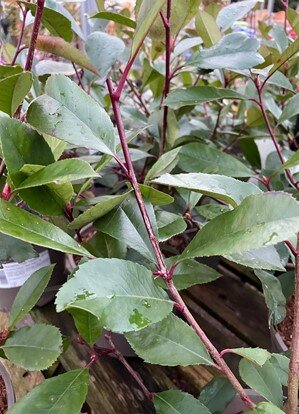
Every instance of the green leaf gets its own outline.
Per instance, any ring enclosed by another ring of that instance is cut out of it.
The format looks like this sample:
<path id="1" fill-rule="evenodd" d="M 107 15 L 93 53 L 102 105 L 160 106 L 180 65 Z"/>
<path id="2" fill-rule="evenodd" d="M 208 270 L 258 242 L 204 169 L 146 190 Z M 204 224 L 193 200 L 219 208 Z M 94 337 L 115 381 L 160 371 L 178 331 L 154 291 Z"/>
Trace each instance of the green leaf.
<path id="1" fill-rule="evenodd" d="M 247 414 L 284 414 L 284 411 L 281 410 L 276 406 L 268 402 L 262 402 L 258 404 L 257 404 L 254 410 L 247 411 Z"/>
<path id="2" fill-rule="evenodd" d="M 101 334 L 102 330 L 102 325 L 99 319 L 94 315 L 84 310 L 74 308 L 69 310 L 69 312 L 73 317 L 75 325 L 81 337 L 91 346 L 98 340 Z"/>
<path id="3" fill-rule="evenodd" d="M 25 327 L 13 332 L 1 347 L 9 360 L 27 370 L 42 370 L 47 368 L 53 364 L 61 353 L 62 351 L 62 338 L 58 328 L 50 325 L 36 324 L 30 327 Z"/>
<path id="4" fill-rule="evenodd" d="M 226 69 L 228 68 L 236 70 L 247 69 L 262 63 L 264 60 L 261 55 L 257 52 L 260 44 L 256 38 L 249 38 L 245 35 L 241 33 L 232 33 L 225 36 L 217 43 L 212 47 L 205 49 L 194 55 L 190 64 L 198 66 L 205 69 Z"/>
<path id="5" fill-rule="evenodd" d="M 274 73 L 286 62 L 295 54 L 299 51 L 299 37 L 297 37 L 293 43 L 285 50 L 280 55 L 279 53 L 278 58 L 275 62 L 269 73 L 270 76 Z"/>
<path id="6" fill-rule="evenodd" d="M 158 210 L 156 213 L 157 222 L 159 238 L 159 242 L 163 242 L 169 239 L 175 235 L 179 234 L 185 231 L 187 227 L 185 220 L 180 216 L 176 214 L 162 210 Z"/>
<path id="7" fill-rule="evenodd" d="M 299 163 L 299 151 L 296 151 L 288 160 L 284 162 L 276 172 L 275 174 L 282 172 L 283 170 L 291 168 L 297 166 Z"/>
<path id="8" fill-rule="evenodd" d="M 0 233 L 0 261 L 6 261 L 11 259 L 16 262 L 22 262 L 28 259 L 33 258 L 37 256 L 37 254 L 34 249 L 31 245 L 22 241 L 6 235 Z"/>
<path id="9" fill-rule="evenodd" d="M 152 262 L 155 262 L 155 256 L 138 206 L 134 198 L 130 197 L 126 202 L 123 202 L 122 206 L 117 209 L 112 211 L 102 218 L 97 220 L 94 225 L 102 232 L 108 234 L 122 243 L 135 250 Z M 152 206 L 146 201 L 146 207 L 152 224 L 156 234 L 158 233 L 155 222 L 155 218 Z"/>
<path id="10" fill-rule="evenodd" d="M 202 143 L 191 143 L 186 145 L 182 146 L 179 157 L 178 167 L 184 171 L 189 172 L 198 172 L 219 174 L 234 177 L 250 177 L 252 173 L 243 163 L 236 158 L 219 150 Z"/>
<path id="11" fill-rule="evenodd" d="M 73 181 L 85 178 L 95 177 L 99 176 L 95 172 L 90 166 L 87 162 L 79 159 L 67 159 L 65 160 L 58 161 L 41 169 L 37 172 L 31 175 L 26 179 L 18 185 L 17 191 L 27 188 L 36 187 L 51 183 L 60 184 L 67 181 Z"/>
<path id="12" fill-rule="evenodd" d="M 299 35 L 299 13 L 295 10 L 289 7 L 287 9 L 287 18 L 292 27 L 297 35 Z"/>
<path id="13" fill-rule="evenodd" d="M 194 86 L 187 88 L 179 88 L 169 93 L 164 103 L 166 105 L 172 108 L 177 109 L 184 106 L 202 104 L 200 103 L 216 101 L 223 99 L 247 99 L 245 95 L 242 95 L 232 90 L 228 89 L 218 88 L 211 86 Z"/>
<path id="14" fill-rule="evenodd" d="M 213 365 L 213 362 L 203 344 L 192 328 L 172 313 L 163 320 L 137 332 L 130 332 L 125 335 L 127 339 L 134 350 L 144 361 L 149 363 L 170 366 L 182 366 L 203 364 L 204 365 Z"/>
<path id="15" fill-rule="evenodd" d="M 29 72 L 23 72 L 5 78 L 0 81 L 0 88 L 1 92 L 0 97 L 0 111 L 4 112 L 11 116 L 14 114 L 30 90 L 33 81 L 32 78 L 32 74 Z"/>
<path id="16" fill-rule="evenodd" d="M 168 194 L 167 194 L 147 185 L 143 184 L 139 184 L 139 186 L 142 196 L 150 201 L 151 204 L 156 205 L 162 206 L 170 204 L 174 202 L 174 198 Z"/>
<path id="17" fill-rule="evenodd" d="M 221 38 L 221 33 L 218 27 L 214 18 L 210 14 L 200 9 L 197 13 L 195 22 L 196 30 L 198 34 L 203 40 L 205 46 L 210 47 L 217 43 Z"/>
<path id="18" fill-rule="evenodd" d="M 276 244 L 289 238 L 294 236 L 299 229 L 299 203 L 289 195 L 282 193 L 270 193 L 254 195 L 247 197 L 234 211 L 230 211 L 219 216 L 208 223 L 200 230 L 187 247 L 181 256 L 181 260 L 188 258 L 241 253 L 252 249 Z"/>
<path id="19" fill-rule="evenodd" d="M 145 178 L 145 182 L 147 182 L 156 177 L 164 173 L 170 172 L 173 170 L 177 163 L 179 159 L 178 160 L 178 155 L 181 149 L 181 147 L 179 147 L 174 149 L 163 154 L 155 163 L 149 170 Z"/>
<path id="20" fill-rule="evenodd" d="M 201 390 L 199 400 L 214 414 L 222 414 L 227 405 L 228 405 L 236 393 L 230 382 L 227 378 L 220 376 L 216 376 Z"/>
<path id="21" fill-rule="evenodd" d="M 102 233 L 98 230 L 88 243 L 83 243 L 83 246 L 90 251 L 90 253 L 96 257 L 111 258 L 115 258 L 124 259 L 126 255 L 127 250 L 127 246 L 120 241 L 112 237 L 107 234 Z"/>
<path id="22" fill-rule="evenodd" d="M 199 215 L 207 219 L 208 220 L 210 220 L 216 217 L 221 214 L 230 210 L 229 206 L 222 205 L 214 203 L 209 203 L 196 207 L 196 211 L 200 214 Z"/>
<path id="23" fill-rule="evenodd" d="M 21 321 L 28 312 L 32 309 L 39 299 L 44 291 L 50 280 L 54 267 L 54 265 L 50 265 L 42 268 L 33 273 L 26 281 L 21 287 L 17 294 L 15 298 L 10 312 L 9 321 L 9 329 L 13 328 L 17 323 Z"/>
<path id="24" fill-rule="evenodd" d="M 24 241 L 49 248 L 68 253 L 80 255 L 87 255 L 90 254 L 66 233 L 59 228 L 35 215 L 34 215 L 15 206 L 11 203 L 0 199 L 0 232 Z"/>
<path id="25" fill-rule="evenodd" d="M 198 400 L 191 395 L 177 390 L 162 391 L 164 392 L 155 393 L 154 400 L 153 400 L 156 411 L 157 414 L 211 414 L 209 410 Z"/>
<path id="26" fill-rule="evenodd" d="M 9 410 L 7 414 L 32 414 L 36 413 L 51 414 L 57 413 L 70 414 L 79 413 L 85 400 L 88 389 L 88 383 L 89 377 L 87 369 L 77 369 L 46 380 L 34 388 L 24 397 L 17 401 L 13 407 Z"/>
<path id="27" fill-rule="evenodd" d="M 115 36 L 112 36 L 108 34 L 103 32 L 98 31 L 92 33 L 88 36 L 86 40 L 85 45 L 86 52 L 91 62 L 97 69 L 101 77 L 105 77 L 112 66 L 121 56 L 125 49 L 125 45 L 123 41 Z"/>
<path id="28" fill-rule="evenodd" d="M 217 271 L 210 267 L 194 260 L 186 260 L 177 264 L 174 271 L 173 281 L 175 285 L 178 290 L 182 290 L 194 285 L 199 284 L 203 284 L 208 283 L 215 280 L 221 276 Z M 166 284 L 162 278 L 158 278 L 155 282 L 160 287 L 166 288 Z M 168 265 L 175 263 L 177 257 L 173 256 L 166 261 Z"/>
<path id="29" fill-rule="evenodd" d="M 68 225 L 69 229 L 74 229 L 82 227 L 87 224 L 93 222 L 98 219 L 104 216 L 117 206 L 123 202 L 129 195 L 130 191 L 120 195 L 102 196 L 97 204 L 84 212 Z"/>
<path id="30" fill-rule="evenodd" d="M 281 263 L 281 259 L 275 247 L 273 246 L 269 246 L 258 249 L 255 249 L 247 252 L 241 253 L 237 253 L 230 255 L 224 255 L 224 257 L 231 261 L 248 267 L 256 269 L 273 270 L 284 271 L 285 269 Z"/>
<path id="31" fill-rule="evenodd" d="M 125 16 L 119 13 L 105 12 L 100 12 L 96 14 L 90 17 L 93 18 L 97 18 L 105 20 L 113 21 L 116 23 L 118 23 L 129 27 L 135 29 L 136 27 L 136 22 Z"/>
<path id="32" fill-rule="evenodd" d="M 138 12 L 136 24 L 136 29 L 133 38 L 132 48 L 131 52 L 131 56 L 134 56 L 139 49 L 140 45 L 142 44 L 150 29 L 155 20 L 158 16 L 159 13 L 166 1 L 167 0 L 142 0 L 140 8 Z"/>
<path id="33" fill-rule="evenodd" d="M 28 108 L 27 117 L 27 121 L 36 129 L 41 133 L 47 134 L 77 146 L 93 149 L 112 155 L 114 148 L 114 130 L 113 125 L 108 115 L 102 107 L 97 103 L 74 82 L 62 75 L 52 75 L 48 80 L 46 86 L 46 91 L 47 95 L 40 96 L 34 100 Z"/>
<path id="34" fill-rule="evenodd" d="M 293 86 L 287 77 L 281 72 L 277 71 L 271 76 L 267 82 L 267 84 L 271 84 L 291 91 L 294 92 L 294 90 Z"/>
<path id="35" fill-rule="evenodd" d="M 0 65 L 0 79 L 6 78 L 14 75 L 22 73 L 23 71 L 22 67 L 18 65 L 11 66 L 9 65 Z"/>
<path id="36" fill-rule="evenodd" d="M 280 124 L 287 120 L 288 120 L 299 114 L 299 94 L 297 94 L 294 96 L 286 102 L 285 106 L 278 120 L 278 124 Z"/>
<path id="37" fill-rule="evenodd" d="M 52 35 L 61 37 L 66 41 L 70 42 L 73 37 L 73 33 L 70 20 L 57 11 L 52 9 L 48 7 L 44 7 L 42 15 L 42 21 L 43 25 L 47 28 Z M 29 3 L 21 0 L 21 3 L 27 7 L 35 17 L 36 8 L 36 4 Z"/>
<path id="38" fill-rule="evenodd" d="M 270 361 L 271 363 L 274 367 L 282 385 L 287 387 L 288 385 L 289 368 L 290 360 L 287 356 L 280 354 L 273 353 L 271 358 Z"/>
<path id="39" fill-rule="evenodd" d="M 280 283 L 278 278 L 271 274 L 262 270 L 256 270 L 255 274 L 260 280 L 262 284 L 263 291 L 265 298 L 266 304 L 270 312 L 269 320 L 273 322 L 276 325 L 284 320 L 286 313 L 286 299 L 282 291 L 281 283 Z"/>
<path id="40" fill-rule="evenodd" d="M 58 37 L 42 35 L 39 35 L 37 39 L 36 45 L 36 49 L 39 50 L 62 57 L 76 64 L 81 67 L 91 71 L 95 74 L 98 74 L 97 70 L 91 63 L 86 55 L 82 52 L 67 42 L 62 39 Z"/>
<path id="41" fill-rule="evenodd" d="M 235 349 L 230 349 L 230 352 L 234 353 L 241 356 L 246 359 L 260 366 L 263 366 L 271 357 L 271 355 L 267 350 L 259 348 L 233 348 Z"/>
<path id="42" fill-rule="evenodd" d="M 243 381 L 258 393 L 269 401 L 278 406 L 282 407 L 283 398 L 282 387 L 275 369 L 272 364 L 268 360 L 262 367 L 245 359 L 241 359 L 239 366 L 239 372 L 241 377 Z"/>
<path id="43" fill-rule="evenodd" d="M 178 188 L 183 188 L 195 191 L 208 196 L 217 198 L 231 204 L 234 208 L 243 200 L 250 195 L 262 193 L 255 185 L 239 181 L 229 177 L 214 174 L 194 173 L 190 173 L 188 174 L 177 174 L 175 175 L 165 174 L 157 179 L 153 180 L 154 183 L 171 186 Z"/>
<path id="44" fill-rule="evenodd" d="M 173 304 L 163 290 L 155 285 L 151 272 L 145 267 L 129 261 L 116 259 L 95 259 L 81 265 L 74 275 L 58 292 L 56 302 L 58 312 L 67 309 L 75 308 L 85 310 L 98 317 L 105 328 L 120 333 L 141 329 L 166 317 L 171 311 Z"/>
<path id="45" fill-rule="evenodd" d="M 238 20 L 244 17 L 256 5 L 259 0 L 244 0 L 246 1 L 241 1 L 237 3 L 233 3 L 221 9 L 217 16 L 216 22 L 219 27 L 224 31 L 232 27 L 233 23 Z"/>

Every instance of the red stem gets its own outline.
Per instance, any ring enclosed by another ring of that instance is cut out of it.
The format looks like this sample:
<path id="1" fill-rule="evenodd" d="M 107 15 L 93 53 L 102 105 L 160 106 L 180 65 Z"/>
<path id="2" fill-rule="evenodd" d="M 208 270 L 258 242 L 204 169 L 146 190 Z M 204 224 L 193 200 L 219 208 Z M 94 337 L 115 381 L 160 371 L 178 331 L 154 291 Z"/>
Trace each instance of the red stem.
<path id="1" fill-rule="evenodd" d="M 170 22 L 171 14 L 171 0 L 167 0 L 167 5 L 166 18 L 161 11 L 160 13 L 163 23 L 165 30 L 165 81 L 163 95 L 164 100 L 169 93 L 170 87 L 171 76 L 170 69 L 170 59 L 172 47 L 171 42 Z M 160 148 L 160 157 L 164 152 L 166 144 L 167 129 L 168 113 L 168 106 L 164 106 L 163 113 L 163 119 L 162 136 Z"/>
<path id="2" fill-rule="evenodd" d="M 36 43 L 39 32 L 43 11 L 45 3 L 45 0 L 37 0 L 37 6 L 35 14 L 35 18 L 32 32 L 30 44 L 26 62 L 25 67 L 25 71 L 31 71 L 34 56 L 35 48 Z"/>
<path id="3" fill-rule="evenodd" d="M 105 337 L 106 339 L 109 343 L 111 347 L 111 351 L 120 362 L 124 365 L 127 370 L 135 380 L 143 391 L 146 396 L 149 400 L 152 400 L 154 396 L 154 393 L 151 393 L 145 385 L 141 377 L 140 376 L 131 366 L 126 360 L 122 354 L 117 350 L 113 342 L 110 334 L 106 334 Z"/>
<path id="4" fill-rule="evenodd" d="M 287 414 L 298 414 L 298 396 L 299 374 L 299 233 L 297 236 L 297 253 L 295 257 L 295 292 L 293 316 L 293 326 L 291 348 L 291 356 L 289 368 L 288 391 L 287 410 Z"/>
<path id="5" fill-rule="evenodd" d="M 29 10 L 26 6 L 25 9 L 22 9 L 21 7 L 23 17 L 21 30 L 16 49 L 15 54 L 12 60 L 11 65 L 14 65 L 19 54 L 22 49 L 23 51 L 23 48 L 21 48 L 21 44 L 22 44 L 25 27 L 26 17 Z"/>

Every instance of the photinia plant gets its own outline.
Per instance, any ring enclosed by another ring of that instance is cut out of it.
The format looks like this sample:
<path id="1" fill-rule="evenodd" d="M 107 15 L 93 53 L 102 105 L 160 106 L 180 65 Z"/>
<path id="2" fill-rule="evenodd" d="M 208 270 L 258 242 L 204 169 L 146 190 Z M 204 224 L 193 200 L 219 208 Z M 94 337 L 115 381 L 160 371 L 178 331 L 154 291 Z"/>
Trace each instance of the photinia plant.
<path id="1" fill-rule="evenodd" d="M 43 412 L 74 414 L 80 411 L 88 389 L 88 368 L 103 355 L 113 354 L 124 364 L 159 413 L 221 413 L 237 392 L 251 413 L 297 413 L 299 370 L 299 264 L 298 141 L 292 125 L 299 111 L 296 83 L 298 72 L 298 13 L 285 5 L 285 27 L 259 22 L 259 39 L 235 30 L 235 23 L 260 5 L 256 0 L 245 0 L 222 8 L 216 1 L 205 7 L 197 0 L 138 0 L 134 11 L 105 8 L 99 1 L 99 12 L 92 17 L 102 28 L 85 37 L 75 20 L 61 5 L 53 1 L 37 0 L 37 3 L 19 2 L 23 17 L 20 38 L 14 47 L 4 39 L 1 51 L 0 82 L 1 197 L 0 204 L 0 236 L 15 240 L 15 250 L 24 249 L 22 257 L 26 259 L 26 248 L 18 240 L 82 257 L 68 281 L 60 289 L 56 298 L 56 312 L 69 311 L 80 334 L 79 342 L 90 349 L 90 359 L 85 367 L 47 380 L 14 405 L 10 413 L 32 413 L 37 406 Z M 193 285 L 211 282 L 221 275 L 197 259 L 217 255 L 252 269 L 262 285 L 269 312 L 269 323 L 276 325 L 285 318 L 285 297 L 277 275 L 291 267 L 295 279 L 293 332 L 290 355 L 273 353 L 261 348 L 216 349 L 183 301 L 180 291 Z M 52 267 L 44 267 L 33 274 L 21 288 L 12 307 L 9 325 L 1 335 L 1 355 L 28 369 L 44 369 L 52 364 L 62 351 L 62 338 L 56 327 L 39 324 L 15 330 L 15 326 L 36 303 L 51 277 Z M 152 393 L 114 344 L 112 333 L 123 334 L 137 355 L 149 363 L 172 366 L 201 364 L 213 367 L 219 375 L 201 391 L 199 399 L 177 390 Z M 240 356 L 239 374 L 244 383 L 264 398 L 265 402 L 256 405 L 225 361 L 227 352 Z M 23 34 L 29 11 L 35 17 L 29 38 Z M 107 348 L 100 348 L 96 343 L 105 328 Z M 114 36 L 104 29 L 108 21 L 114 22 Z M 70 43 L 75 35 L 85 52 Z M 11 255 L 11 242 L 4 245 L 4 255 Z M 264 140 L 270 148 L 265 157 Z M 289 386 L 285 400 L 282 387 Z"/>

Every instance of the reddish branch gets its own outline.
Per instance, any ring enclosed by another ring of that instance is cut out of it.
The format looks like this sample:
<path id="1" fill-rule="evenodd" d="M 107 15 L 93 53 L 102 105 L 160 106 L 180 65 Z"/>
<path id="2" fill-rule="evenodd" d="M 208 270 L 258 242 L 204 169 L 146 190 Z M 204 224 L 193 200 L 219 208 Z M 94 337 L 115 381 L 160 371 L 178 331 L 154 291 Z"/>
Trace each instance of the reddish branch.
<path id="1" fill-rule="evenodd" d="M 162 12 L 160 13 L 161 17 L 165 30 L 165 81 L 163 95 L 164 100 L 169 93 L 170 87 L 171 78 L 170 67 L 170 59 L 172 47 L 171 42 L 170 24 L 171 12 L 171 0 L 167 0 L 167 4 L 166 17 Z M 162 155 L 164 151 L 166 144 L 167 129 L 168 115 L 168 106 L 164 106 L 163 113 L 163 119 L 162 136 L 160 148 L 160 155 Z"/>
<path id="2" fill-rule="evenodd" d="M 25 27 L 26 19 L 29 10 L 26 6 L 24 10 L 22 7 L 21 7 L 23 19 L 22 21 L 22 25 L 21 30 L 16 49 L 15 54 L 12 60 L 11 65 L 14 65 L 19 54 L 22 49 L 23 51 L 23 48 L 21 47 L 23 39 Z"/>
<path id="3" fill-rule="evenodd" d="M 216 367 L 220 369 L 227 377 L 246 405 L 252 410 L 255 405 L 246 394 L 240 383 L 216 349 L 200 327 L 187 307 L 181 297 L 172 280 L 172 271 L 167 269 L 162 252 L 160 248 L 158 240 L 154 233 L 139 187 L 134 169 L 130 155 L 123 122 L 121 115 L 119 100 L 125 82 L 124 75 L 122 77 L 122 84 L 114 91 L 111 79 L 107 79 L 107 84 L 112 104 L 116 124 L 126 164 L 127 176 L 133 188 L 140 211 L 148 234 L 156 257 L 156 262 L 157 269 L 155 274 L 164 279 L 167 284 L 171 297 L 174 299 L 176 308 L 180 311 L 205 345 L 216 363 Z M 125 70 L 124 74 L 129 72 L 129 70 Z M 131 60 L 128 65 L 132 65 Z"/>
<path id="4" fill-rule="evenodd" d="M 37 0 L 34 24 L 33 27 L 30 44 L 26 62 L 25 67 L 25 71 L 30 71 L 32 67 L 33 62 L 36 43 L 38 35 L 42 17 L 44 7 L 45 3 L 45 0 Z"/>
<path id="5" fill-rule="evenodd" d="M 287 408 L 287 414 L 298 414 L 298 396 L 299 374 L 299 233 L 297 236 L 297 243 L 295 261 L 295 291 L 293 325 L 292 337 L 291 348 L 291 356 L 289 368 L 288 393 Z"/>

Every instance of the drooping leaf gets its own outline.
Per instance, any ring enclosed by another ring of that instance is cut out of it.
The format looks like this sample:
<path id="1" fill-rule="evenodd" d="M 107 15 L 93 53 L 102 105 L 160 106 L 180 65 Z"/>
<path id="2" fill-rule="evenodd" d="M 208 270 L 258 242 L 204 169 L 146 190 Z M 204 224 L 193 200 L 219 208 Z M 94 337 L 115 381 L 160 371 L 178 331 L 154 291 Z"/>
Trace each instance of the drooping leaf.
<path id="1" fill-rule="evenodd" d="M 70 236 L 59 228 L 35 215 L 32 214 L 15 206 L 11 203 L 0 199 L 0 232 L 24 241 L 49 248 L 68 253 L 80 255 L 88 255 L 88 252 L 82 247 Z"/>
<path id="2" fill-rule="evenodd" d="M 136 28 L 136 22 L 133 20 L 119 13 L 105 12 L 100 12 L 96 14 L 90 17 L 93 18 L 97 18 L 105 20 L 113 21 L 122 25 L 127 26 L 134 29 Z"/>
<path id="3" fill-rule="evenodd" d="M 239 372 L 241 377 L 244 382 L 261 395 L 271 402 L 279 407 L 282 407 L 283 398 L 282 387 L 275 369 L 272 364 L 268 360 L 262 367 L 252 362 L 245 359 L 241 359 L 239 366 Z"/>
<path id="4" fill-rule="evenodd" d="M 30 327 L 24 327 L 11 333 L 9 337 L 1 347 L 9 360 L 25 369 L 33 371 L 46 369 L 54 363 L 62 351 L 62 338 L 58 328 L 50 325 L 36 324 Z"/>
<path id="5" fill-rule="evenodd" d="M 283 271 L 285 270 L 281 262 L 279 254 L 274 246 L 266 246 L 268 247 L 263 247 L 259 249 L 255 249 L 247 252 L 241 253 L 237 253 L 230 255 L 224 255 L 227 259 L 239 264 L 255 269 L 274 270 Z"/>
<path id="6" fill-rule="evenodd" d="M 228 405 L 236 393 L 230 382 L 227 378 L 220 376 L 216 376 L 201 390 L 199 400 L 214 414 L 222 414 L 227 405 Z"/>
<path id="7" fill-rule="evenodd" d="M 207 407 L 206 407 L 198 400 L 191 395 L 177 390 L 162 391 L 164 392 L 155 393 L 154 400 L 154 405 L 157 413 L 160 414 L 211 414 Z"/>
<path id="8" fill-rule="evenodd" d="M 107 234 L 103 233 L 98 230 L 94 235 L 91 240 L 87 243 L 83 243 L 83 247 L 85 247 L 92 255 L 96 257 L 111 258 L 116 258 L 123 259 L 126 257 L 127 247 L 123 242 L 116 239 Z"/>
<path id="9" fill-rule="evenodd" d="M 85 45 L 86 52 L 91 62 L 97 69 L 101 77 L 105 77 L 112 66 L 121 56 L 125 48 L 125 45 L 122 40 L 115 36 L 113 36 L 103 32 L 98 31 L 92 33 L 87 37 Z"/>
<path id="10" fill-rule="evenodd" d="M 98 74 L 97 70 L 91 63 L 86 55 L 82 52 L 70 44 L 59 37 L 50 36 L 44 35 L 39 35 L 37 39 L 36 45 L 36 49 L 39 50 L 62 57 L 69 61 L 74 63 L 81 67 L 89 70 L 95 74 Z"/>
<path id="11" fill-rule="evenodd" d="M 214 174 L 194 173 L 190 173 L 188 174 L 177 174 L 175 175 L 165 174 L 153 181 L 154 183 L 172 186 L 178 188 L 183 188 L 198 192 L 208 196 L 217 198 L 231 204 L 234 208 L 243 200 L 250 195 L 262 193 L 255 185 L 239 181 L 229 177 Z"/>
<path id="12" fill-rule="evenodd" d="M 182 260 L 189 258 L 240 253 L 264 246 L 274 245 L 295 235 L 299 228 L 299 204 L 295 199 L 288 195 L 283 193 L 270 193 L 253 195 L 248 197 L 234 210 L 223 214 L 217 217 L 205 225 L 197 234 L 186 248 L 181 257 Z"/>
<path id="13" fill-rule="evenodd" d="M 162 210 L 158 210 L 156 213 L 157 222 L 159 238 L 159 242 L 163 242 L 169 239 L 175 235 L 179 234 L 185 231 L 187 227 L 185 220 L 180 216 L 176 214 Z"/>
<path id="14" fill-rule="evenodd" d="M 262 270 L 256 270 L 255 273 L 260 280 L 262 284 L 263 291 L 265 298 L 266 304 L 270 312 L 269 320 L 273 322 L 276 325 L 284 320 L 286 313 L 286 309 L 285 307 L 286 303 L 286 299 L 282 291 L 282 288 L 278 278 L 273 275 L 272 274 Z"/>
<path id="15" fill-rule="evenodd" d="M 112 211 L 102 218 L 95 222 L 95 227 L 99 229 L 101 232 L 105 233 L 118 240 L 125 245 L 135 250 L 152 262 L 155 260 L 155 256 L 138 206 L 134 198 L 130 198 L 117 209 Z M 147 201 L 146 203 L 147 211 L 156 234 L 158 234 L 153 208 Z"/>
<path id="16" fill-rule="evenodd" d="M 297 166 L 299 163 L 299 151 L 296 151 L 288 160 L 284 162 L 276 172 L 277 173 L 279 173 L 286 169 L 288 169 Z"/>
<path id="17" fill-rule="evenodd" d="M 205 47 L 210 47 L 217 43 L 221 38 L 221 33 L 217 25 L 215 20 L 212 15 L 203 10 L 199 10 L 197 13 L 195 22 L 196 28 L 198 34 L 203 40 Z"/>
<path id="18" fill-rule="evenodd" d="M 286 356 L 281 354 L 273 353 L 271 358 L 270 361 L 276 370 L 276 372 L 282 385 L 287 387 L 288 385 L 289 368 L 290 360 L 291 359 Z"/>
<path id="19" fill-rule="evenodd" d="M 232 27 L 233 23 L 243 17 L 257 4 L 258 0 L 246 0 L 235 3 L 233 3 L 221 9 L 217 16 L 216 22 L 219 27 L 224 31 Z"/>
<path id="20" fill-rule="evenodd" d="M 37 254 L 31 244 L 22 241 L 6 235 L 0 233 L 0 261 L 6 261 L 11 259 L 16 262 L 22 262 L 28 259 L 33 258 L 37 256 Z"/>
<path id="21" fill-rule="evenodd" d="M 69 228 L 73 229 L 82 227 L 87 224 L 92 222 L 104 216 L 125 200 L 129 196 L 130 191 L 120 195 L 104 196 L 103 195 L 97 204 L 84 212 L 68 225 Z"/>
<path id="22" fill-rule="evenodd" d="M 246 96 L 229 89 L 218 88 L 211 86 L 194 86 L 186 88 L 179 88 L 174 90 L 169 93 L 164 103 L 168 106 L 172 108 L 177 109 L 184 106 L 202 104 L 200 103 L 216 101 L 223 99 L 246 99 Z"/>
<path id="23" fill-rule="evenodd" d="M 151 325 L 137 332 L 131 332 L 126 334 L 127 339 L 137 355 L 149 363 L 170 366 L 174 366 L 179 365 L 184 366 L 197 364 L 212 365 L 213 363 L 206 349 L 201 341 L 191 327 L 174 315 L 170 314 L 160 322 Z M 167 351 L 171 348 L 171 352 Z"/>
<path id="24" fill-rule="evenodd" d="M 9 409 L 8 414 L 26 414 L 41 413 L 48 414 L 59 413 L 70 414 L 79 413 L 85 400 L 88 388 L 88 381 L 89 377 L 87 369 L 77 369 L 46 380 L 31 390 L 27 395 L 16 402 L 13 407 Z"/>
<path id="25" fill-rule="evenodd" d="M 255 38 L 249 38 L 245 35 L 241 33 L 232 33 L 225 36 L 217 43 L 213 46 L 207 49 L 204 49 L 193 56 L 191 64 L 206 69 L 226 69 L 228 68 L 238 70 L 250 68 L 262 63 L 264 60 L 258 52 L 259 44 L 258 40 Z"/>
<path id="26" fill-rule="evenodd" d="M 252 173 L 243 163 L 236 158 L 230 155 L 202 143 L 192 143 L 182 146 L 179 157 L 178 167 L 185 172 L 198 172 L 219 174 L 234 177 L 250 177 Z"/>
<path id="27" fill-rule="evenodd" d="M 166 1 L 167 0 L 142 0 L 141 5 L 138 12 L 136 24 L 136 29 L 133 38 L 132 48 L 131 52 L 131 56 L 134 56 L 143 42 L 151 27 L 153 23 L 158 16 L 159 13 Z"/>
<path id="28" fill-rule="evenodd" d="M 171 311 L 172 307 L 172 303 L 163 289 L 157 287 L 154 283 L 151 272 L 143 266 L 129 261 L 116 259 L 96 259 L 85 263 L 75 272 L 74 277 L 64 284 L 57 295 L 56 303 L 58 312 L 67 309 L 73 308 L 85 310 L 98 317 L 104 327 L 115 332 L 123 333 L 135 330 L 139 330 L 166 317 Z M 122 315 L 121 319 L 118 315 Z"/>
<path id="29" fill-rule="evenodd" d="M 285 106 L 278 120 L 279 125 L 280 124 L 287 120 L 291 119 L 299 113 L 299 94 L 297 94 L 294 96 L 286 102 Z"/>
<path id="30" fill-rule="evenodd" d="M 73 317 L 75 325 L 81 337 L 91 346 L 98 340 L 101 334 L 102 329 L 102 325 L 99 319 L 94 315 L 84 310 L 80 309 L 73 308 L 68 310 Z"/>
<path id="31" fill-rule="evenodd" d="M 0 111 L 4 112 L 11 116 L 14 114 L 30 90 L 33 81 L 32 78 L 32 74 L 29 72 L 22 72 L 5 78 L 0 81 L 0 88 L 1 92 L 0 97 Z"/>
<path id="32" fill-rule="evenodd" d="M 9 328 L 13 328 L 17 323 L 21 321 L 28 312 L 32 309 L 39 299 L 44 291 L 51 277 L 53 271 L 54 265 L 50 265 L 42 268 L 33 273 L 26 281 L 21 287 L 19 291 L 14 300 L 12 307 L 10 311 L 9 322 Z"/>
<path id="33" fill-rule="evenodd" d="M 73 181 L 81 179 L 93 177 L 97 177 L 97 174 L 95 172 L 87 162 L 79 159 L 67 159 L 65 160 L 58 161 L 41 169 L 37 172 L 29 176 L 29 177 L 19 184 L 17 190 L 28 188 L 36 187 L 52 183 L 59 184 L 68 181 Z"/>
<path id="34" fill-rule="evenodd" d="M 246 359 L 260 366 L 263 366 L 271 357 L 271 352 L 270 354 L 267 350 L 260 348 L 233 348 L 235 349 L 230 349 L 230 352 L 234 353 L 241 356 Z"/>
<path id="35" fill-rule="evenodd" d="M 38 131 L 68 142 L 74 145 L 91 149 L 95 149 L 104 153 L 112 155 L 114 148 L 114 129 L 111 121 L 108 115 L 102 107 L 97 103 L 74 82 L 62 75 L 52 75 L 48 80 L 46 86 L 46 91 L 47 95 L 42 95 L 35 99 L 29 107 L 27 114 L 27 121 Z"/>
<path id="36" fill-rule="evenodd" d="M 174 167 L 175 167 L 179 159 L 178 160 L 178 155 L 181 149 L 181 147 L 179 147 L 174 149 L 163 154 L 155 163 L 149 170 L 145 178 L 145 182 L 147 182 L 156 177 L 164 173 L 171 172 Z"/>

